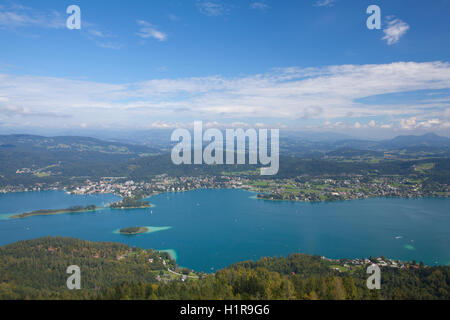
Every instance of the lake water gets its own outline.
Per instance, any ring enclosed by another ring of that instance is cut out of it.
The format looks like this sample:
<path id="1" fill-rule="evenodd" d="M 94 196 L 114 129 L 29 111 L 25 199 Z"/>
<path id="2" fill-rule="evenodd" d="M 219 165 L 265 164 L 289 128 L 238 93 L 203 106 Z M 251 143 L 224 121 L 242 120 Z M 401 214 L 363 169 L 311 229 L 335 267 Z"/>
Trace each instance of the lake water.
<path id="1" fill-rule="evenodd" d="M 190 192 L 161 194 L 148 199 L 155 207 L 148 209 L 114 210 L 108 209 L 92 212 L 30 217 L 23 219 L 8 219 L 10 214 L 27 212 L 40 209 L 61 209 L 76 205 L 95 205 L 102 206 L 120 199 L 115 195 L 71 195 L 58 191 L 0 194 L 0 245 L 45 236 L 66 236 L 95 241 L 114 241 L 144 248 L 167 250 L 176 257 L 179 265 L 200 271 L 211 272 L 235 262 L 267 256 L 278 256 L 297 252 L 322 255 L 330 258 L 384 256 L 397 259 L 422 261 L 429 265 L 441 264 L 450 265 L 450 199 L 438 198 L 412 199 L 389 199 L 383 198 L 321 203 L 277 202 L 253 199 L 255 194 L 241 190 L 199 190 Z M 131 236 L 117 234 L 118 229 L 133 226 L 152 226 L 152 232 Z"/>

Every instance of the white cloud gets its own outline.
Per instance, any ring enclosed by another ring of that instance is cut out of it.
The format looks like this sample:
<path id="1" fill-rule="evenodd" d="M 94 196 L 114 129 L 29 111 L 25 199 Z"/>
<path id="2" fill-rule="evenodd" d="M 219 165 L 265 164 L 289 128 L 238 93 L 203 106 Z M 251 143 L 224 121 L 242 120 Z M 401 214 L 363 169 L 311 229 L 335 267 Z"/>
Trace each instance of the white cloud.
<path id="1" fill-rule="evenodd" d="M 0 7 L 0 29 L 6 29 L 29 28 L 36 29 L 40 28 L 47 29 L 66 29 L 66 20 L 68 16 L 57 11 L 42 11 L 16 4 L 13 4 L 7 7 Z M 107 32 L 99 30 L 99 28 L 94 24 L 83 19 L 82 24 L 81 34 L 91 40 L 100 47 L 115 49 L 120 49 L 123 45 L 117 42 L 105 42 L 104 39 L 109 38 L 114 38 L 115 36 Z"/>
<path id="2" fill-rule="evenodd" d="M 180 20 L 179 17 L 171 13 L 171 14 L 168 15 L 168 16 L 170 20 L 175 22 Z"/>
<path id="3" fill-rule="evenodd" d="M 405 35 L 410 28 L 410 26 L 405 22 L 397 18 L 389 17 L 387 29 L 386 27 L 383 31 L 385 35 L 382 39 L 382 40 L 386 40 L 388 45 L 391 45 L 397 43 L 403 35 Z"/>
<path id="4" fill-rule="evenodd" d="M 28 7 L 17 5 L 13 5 L 1 8 L 0 15 L 0 29 L 14 28 L 29 27 L 52 28 L 56 29 L 61 28 L 66 28 L 66 23 L 65 18 L 59 13 L 55 11 L 43 11 L 33 10 Z"/>
<path id="5" fill-rule="evenodd" d="M 218 2 L 214 1 L 197 1 L 197 6 L 200 12 L 201 13 L 208 16 L 219 16 L 228 13 L 229 9 L 224 5 Z"/>
<path id="6" fill-rule="evenodd" d="M 120 43 L 112 42 L 102 42 L 97 44 L 103 48 L 118 50 L 122 48 L 124 46 Z"/>
<path id="7" fill-rule="evenodd" d="M 322 7 L 329 7 L 334 6 L 335 0 L 318 0 L 315 2 L 315 6 Z"/>
<path id="8" fill-rule="evenodd" d="M 415 128 L 417 125 L 416 117 L 412 117 L 408 119 L 401 119 L 400 121 L 400 125 L 402 129 L 407 129 L 407 130 Z"/>
<path id="9" fill-rule="evenodd" d="M 120 124 L 126 127 L 144 126 L 155 121 L 177 122 L 192 119 L 216 121 L 244 121 L 248 123 L 266 121 L 296 122 L 318 120 L 322 123 L 326 120 L 326 126 L 335 128 L 354 127 L 357 120 L 361 128 L 387 128 L 384 118 L 399 119 L 399 126 L 404 129 L 425 128 L 441 128 L 448 123 L 438 119 L 449 119 L 450 115 L 445 106 L 437 111 L 435 104 L 395 104 L 367 105 L 356 101 L 369 96 L 401 92 L 450 88 L 450 64 L 446 62 L 398 62 L 389 64 L 373 65 L 341 65 L 318 68 L 296 68 L 276 69 L 269 73 L 231 78 L 216 76 L 191 78 L 159 79 L 132 83 L 112 84 L 57 78 L 0 74 L 0 115 L 7 115 L 8 119 L 26 116 L 31 121 L 43 123 L 45 116 L 58 115 L 66 116 L 58 125 L 70 125 L 82 123 L 108 125 Z M 55 125 L 54 121 L 49 120 L 47 125 Z M 367 123 L 361 119 L 370 118 Z"/>
<path id="10" fill-rule="evenodd" d="M 103 32 L 98 30 L 92 29 L 88 31 L 90 35 L 101 38 L 104 38 L 108 36 Z"/>
<path id="11" fill-rule="evenodd" d="M 149 23 L 145 21 L 141 20 L 137 20 L 137 24 L 141 27 L 138 32 L 137 35 L 144 39 L 153 38 L 158 40 L 159 41 L 164 41 L 168 38 L 167 34 L 163 32 L 158 30 Z"/>
<path id="12" fill-rule="evenodd" d="M 359 121 L 354 122 L 356 123 L 345 123 L 340 121 L 333 123 L 330 121 L 325 121 L 322 126 L 312 126 L 312 128 L 317 129 L 372 129 L 391 129 L 395 126 L 391 123 L 387 124 L 388 123 L 382 123 L 378 124 L 373 120 L 372 120 L 367 123 L 362 123 Z"/>
<path id="13" fill-rule="evenodd" d="M 427 119 L 420 119 L 420 120 L 416 117 L 411 117 L 404 119 L 400 119 L 400 128 L 406 130 L 422 129 L 439 128 L 448 128 L 450 121 L 441 121 L 441 120 L 437 118 Z"/>
<path id="14" fill-rule="evenodd" d="M 31 117 L 38 118 L 42 117 L 49 118 L 68 118 L 71 116 L 59 113 L 42 111 L 35 111 L 28 107 L 24 107 L 10 104 L 3 104 L 0 109 L 0 113 L 6 116 L 11 117 L 17 116 L 24 117 Z"/>
<path id="15" fill-rule="evenodd" d="M 250 8 L 253 9 L 264 11 L 268 9 L 269 7 L 266 3 L 262 2 L 253 2 L 250 4 Z"/>

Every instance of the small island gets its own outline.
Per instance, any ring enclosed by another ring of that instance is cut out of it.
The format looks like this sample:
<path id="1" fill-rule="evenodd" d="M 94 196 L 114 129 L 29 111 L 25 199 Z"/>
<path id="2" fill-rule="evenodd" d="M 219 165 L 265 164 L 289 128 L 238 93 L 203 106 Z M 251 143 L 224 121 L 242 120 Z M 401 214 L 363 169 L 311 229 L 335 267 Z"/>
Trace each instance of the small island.
<path id="1" fill-rule="evenodd" d="M 99 208 L 94 205 L 84 206 L 73 206 L 66 209 L 48 209 L 38 210 L 20 214 L 18 214 L 10 216 L 10 218 L 25 218 L 33 216 L 46 215 L 54 215 L 66 213 L 78 213 L 83 212 L 94 211 L 98 209 Z"/>
<path id="2" fill-rule="evenodd" d="M 110 208 L 115 209 L 132 209 L 149 208 L 153 206 L 149 203 L 149 202 L 138 199 L 131 197 L 126 197 L 121 201 L 117 202 L 110 205 Z"/>
<path id="3" fill-rule="evenodd" d="M 146 227 L 130 227 L 128 228 L 123 228 L 119 230 L 119 233 L 125 235 L 135 235 L 149 232 L 149 229 Z"/>

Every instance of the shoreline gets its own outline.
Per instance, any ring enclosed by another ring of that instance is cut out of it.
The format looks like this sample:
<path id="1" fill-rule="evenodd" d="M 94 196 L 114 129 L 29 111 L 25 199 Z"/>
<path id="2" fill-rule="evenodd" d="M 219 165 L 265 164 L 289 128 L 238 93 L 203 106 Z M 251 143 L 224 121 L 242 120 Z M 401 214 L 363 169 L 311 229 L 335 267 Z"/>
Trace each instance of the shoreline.
<path id="1" fill-rule="evenodd" d="M 77 210 L 70 210 L 66 209 L 56 210 L 54 212 L 42 213 L 37 213 L 39 212 L 34 213 L 35 211 L 23 213 L 21 214 L 13 214 L 8 217 L 10 219 L 23 219 L 35 216 L 47 216 L 64 214 L 73 213 L 81 213 L 92 212 L 102 210 L 105 208 L 100 207 L 95 209 Z"/>
<path id="2" fill-rule="evenodd" d="M 354 198 L 330 200 L 316 200 L 308 201 L 302 200 L 280 199 L 270 199 L 258 198 L 256 194 L 252 199 L 267 201 L 286 202 L 313 203 L 330 203 L 344 201 L 360 200 L 375 199 L 412 199 L 446 199 L 450 198 L 450 195 L 446 196 L 439 195 L 433 196 L 432 195 L 412 197 L 392 196 L 381 196 Z M 155 196 L 164 194 L 181 193 L 193 191 L 204 190 L 238 190 L 247 191 L 251 193 L 262 194 L 262 192 L 253 189 L 245 188 L 223 188 L 202 188 L 179 191 L 168 191 L 155 193 L 151 195 L 146 195 L 141 199 L 145 200 Z M 89 193 L 85 194 L 71 193 L 63 189 L 49 189 L 45 190 L 40 190 L 18 191 L 4 192 L 0 193 L 2 195 L 17 193 L 42 192 L 56 191 L 69 193 L 71 195 L 83 196 L 96 195 L 114 195 L 123 199 L 122 195 L 115 193 L 104 193 L 100 192 L 96 193 Z M 108 208 L 117 210 L 136 209 L 146 209 L 155 207 L 157 206 L 151 203 L 149 207 L 117 207 L 119 208 L 105 207 L 101 209 Z"/>
<path id="3" fill-rule="evenodd" d="M 365 197 L 359 198 L 340 199 L 332 200 L 320 200 L 316 201 L 314 200 L 308 201 L 302 200 L 280 199 L 271 199 L 259 198 L 256 196 L 252 197 L 252 199 L 265 201 L 282 202 L 305 203 L 317 204 L 320 203 L 333 203 L 347 201 L 369 200 L 372 199 L 403 199 L 408 200 L 431 199 L 449 199 L 450 196 L 433 196 L 413 197 L 390 196 Z"/>
<path id="4" fill-rule="evenodd" d="M 106 207 L 113 210 L 119 210 L 136 209 L 144 209 L 153 208 L 154 206 L 150 204 L 149 206 L 132 207 Z"/>

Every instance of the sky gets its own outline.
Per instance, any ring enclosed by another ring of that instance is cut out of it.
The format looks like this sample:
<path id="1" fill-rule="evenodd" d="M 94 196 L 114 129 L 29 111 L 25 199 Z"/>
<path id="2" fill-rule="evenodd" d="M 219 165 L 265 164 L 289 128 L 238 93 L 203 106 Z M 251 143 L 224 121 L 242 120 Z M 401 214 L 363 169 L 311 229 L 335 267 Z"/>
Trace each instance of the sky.
<path id="1" fill-rule="evenodd" d="M 418 134 L 432 132 L 450 137 L 450 0 L 417 1 L 413 0 L 291 0 L 145 0 L 115 1 L 93 0 L 38 0 L 0 1 L 0 132 L 48 133 L 54 130 L 83 133 L 92 130 L 131 130 L 190 128 L 195 120 L 202 120 L 205 126 L 222 128 L 253 127 L 318 132 L 337 132 L 359 137 L 384 138 L 404 134 Z M 366 12 L 369 5 L 377 5 L 381 11 L 381 29 L 368 29 L 366 22 L 371 15 Z M 81 29 L 69 29 L 66 22 L 70 15 L 65 10 L 71 5 L 79 6 L 81 14 Z"/>

